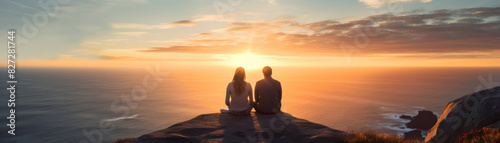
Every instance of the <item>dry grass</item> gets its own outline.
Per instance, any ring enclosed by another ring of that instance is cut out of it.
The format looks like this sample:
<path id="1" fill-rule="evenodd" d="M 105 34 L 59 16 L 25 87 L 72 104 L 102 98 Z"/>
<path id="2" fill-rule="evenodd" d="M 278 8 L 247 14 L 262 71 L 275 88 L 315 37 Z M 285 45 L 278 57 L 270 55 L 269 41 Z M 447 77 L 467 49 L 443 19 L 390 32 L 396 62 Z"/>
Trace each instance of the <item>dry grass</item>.
<path id="1" fill-rule="evenodd" d="M 344 142 L 349 143 L 423 143 L 423 140 L 412 140 L 404 139 L 401 137 L 390 135 L 381 134 L 374 131 L 366 131 L 364 132 L 350 132 L 344 140 Z"/>
<path id="2" fill-rule="evenodd" d="M 460 139 L 455 143 L 499 143 L 500 141 L 500 130 L 498 129 L 493 129 L 484 127 L 484 128 L 477 130 L 475 130 L 465 134 L 464 136 L 460 137 Z"/>

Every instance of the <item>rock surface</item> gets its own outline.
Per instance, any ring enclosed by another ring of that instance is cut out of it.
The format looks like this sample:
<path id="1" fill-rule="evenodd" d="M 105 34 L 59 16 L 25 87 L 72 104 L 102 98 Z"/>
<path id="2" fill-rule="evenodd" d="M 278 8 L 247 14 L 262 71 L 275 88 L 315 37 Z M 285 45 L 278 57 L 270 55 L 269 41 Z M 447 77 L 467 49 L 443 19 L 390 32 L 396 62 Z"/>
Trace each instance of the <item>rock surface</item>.
<path id="1" fill-rule="evenodd" d="M 411 120 L 413 117 L 409 115 L 403 115 L 399 116 L 400 119 Z"/>
<path id="2" fill-rule="evenodd" d="M 168 128 L 143 135 L 137 138 L 129 139 L 120 142 L 134 143 L 138 143 L 189 142 L 236 142 L 240 143 L 245 142 L 318 142 L 340 142 L 347 134 L 347 133 L 302 119 L 296 118 L 286 113 L 269 114 L 251 113 L 251 116 L 235 116 L 223 113 L 213 113 L 200 115 L 190 120 L 173 125 Z"/>
<path id="3" fill-rule="evenodd" d="M 498 121 L 494 123 L 487 126 L 486 125 L 487 128 L 500 129 L 500 121 Z"/>
<path id="4" fill-rule="evenodd" d="M 407 123 L 404 125 L 408 128 L 417 129 L 407 132 L 404 133 L 404 138 L 407 139 L 412 139 L 423 140 L 422 132 L 425 131 L 429 130 L 437 121 L 437 117 L 433 112 L 425 110 L 420 110 L 416 116 L 402 115 L 399 117 L 402 119 L 410 120 L 411 121 Z"/>
<path id="5" fill-rule="evenodd" d="M 470 131 L 480 129 L 487 126 L 494 127 L 498 127 L 500 119 L 500 87 L 496 87 L 494 88 L 485 90 L 470 94 L 454 100 L 447 104 L 440 117 L 438 121 L 428 132 L 425 142 L 452 142 L 456 140 L 461 136 Z"/>
<path id="6" fill-rule="evenodd" d="M 412 117 L 410 122 L 405 125 L 409 128 L 410 128 L 422 130 L 428 130 L 434 126 L 434 125 L 437 121 L 437 117 L 433 112 L 425 110 L 420 110 L 422 111 L 418 111 L 418 113 L 416 116 Z"/>

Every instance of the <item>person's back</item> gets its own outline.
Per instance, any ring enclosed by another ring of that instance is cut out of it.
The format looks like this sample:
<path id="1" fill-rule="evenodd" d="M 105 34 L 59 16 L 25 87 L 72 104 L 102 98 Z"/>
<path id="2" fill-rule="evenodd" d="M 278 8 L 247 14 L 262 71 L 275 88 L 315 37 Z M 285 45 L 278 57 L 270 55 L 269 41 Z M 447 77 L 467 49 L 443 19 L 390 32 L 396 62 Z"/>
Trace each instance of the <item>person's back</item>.
<path id="1" fill-rule="evenodd" d="M 227 92 L 228 96 L 230 96 L 229 110 L 232 111 L 237 111 L 235 112 L 246 110 L 251 107 L 249 100 L 249 96 L 250 98 L 252 95 L 252 88 L 250 83 L 246 82 L 245 81 L 245 86 L 244 90 L 240 93 L 237 93 L 233 82 L 230 82 L 227 87 Z"/>
<path id="2" fill-rule="evenodd" d="M 226 94 L 225 103 L 228 107 L 229 110 L 221 109 L 222 114 L 223 113 L 230 113 L 234 115 L 250 115 L 250 114 L 252 107 L 253 102 L 252 89 L 251 84 L 245 81 L 246 77 L 245 71 L 243 67 L 238 67 L 235 72 L 233 79 L 233 81 L 229 83 L 226 89 Z"/>
<path id="3" fill-rule="evenodd" d="M 272 71 L 270 67 L 266 66 L 263 70 L 265 78 L 257 82 L 255 86 L 255 109 L 257 112 L 264 113 L 276 113 L 280 112 L 281 108 L 282 91 L 281 84 L 280 82 L 276 80 L 271 77 Z"/>

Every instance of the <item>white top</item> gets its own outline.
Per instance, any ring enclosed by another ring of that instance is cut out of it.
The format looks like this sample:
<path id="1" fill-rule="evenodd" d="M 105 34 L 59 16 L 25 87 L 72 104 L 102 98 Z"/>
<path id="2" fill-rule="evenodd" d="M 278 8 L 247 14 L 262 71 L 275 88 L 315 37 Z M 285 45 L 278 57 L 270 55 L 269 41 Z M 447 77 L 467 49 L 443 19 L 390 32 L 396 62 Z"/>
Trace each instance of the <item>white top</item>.
<path id="1" fill-rule="evenodd" d="M 233 85 L 233 82 L 230 82 L 227 87 L 226 94 L 226 103 L 230 100 L 229 106 L 229 110 L 232 111 L 241 111 L 249 109 L 251 105 L 250 106 L 250 101 L 252 101 L 253 100 L 252 93 L 253 95 L 251 83 L 247 82 L 246 81 L 246 86 L 244 91 L 238 94 L 236 92 Z"/>

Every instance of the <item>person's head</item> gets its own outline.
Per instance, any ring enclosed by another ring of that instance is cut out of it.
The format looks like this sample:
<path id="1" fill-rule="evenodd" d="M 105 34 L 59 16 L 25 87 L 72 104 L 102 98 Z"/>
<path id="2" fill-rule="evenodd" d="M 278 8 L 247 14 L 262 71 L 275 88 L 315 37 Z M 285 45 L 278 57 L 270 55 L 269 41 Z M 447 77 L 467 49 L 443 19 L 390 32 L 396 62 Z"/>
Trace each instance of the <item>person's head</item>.
<path id="1" fill-rule="evenodd" d="M 244 88 L 245 90 L 245 84 L 246 86 L 245 82 L 246 78 L 245 69 L 242 67 L 238 67 L 235 72 L 234 74 L 233 81 L 233 85 L 235 89 L 236 92 L 239 93 L 243 92 Z"/>
<path id="2" fill-rule="evenodd" d="M 262 71 L 265 77 L 271 77 L 272 73 L 272 71 L 271 67 L 267 66 L 265 66 Z"/>
<path id="3" fill-rule="evenodd" d="M 233 81 L 244 81 L 246 78 L 245 69 L 242 67 L 238 67 L 235 72 L 234 74 Z"/>

